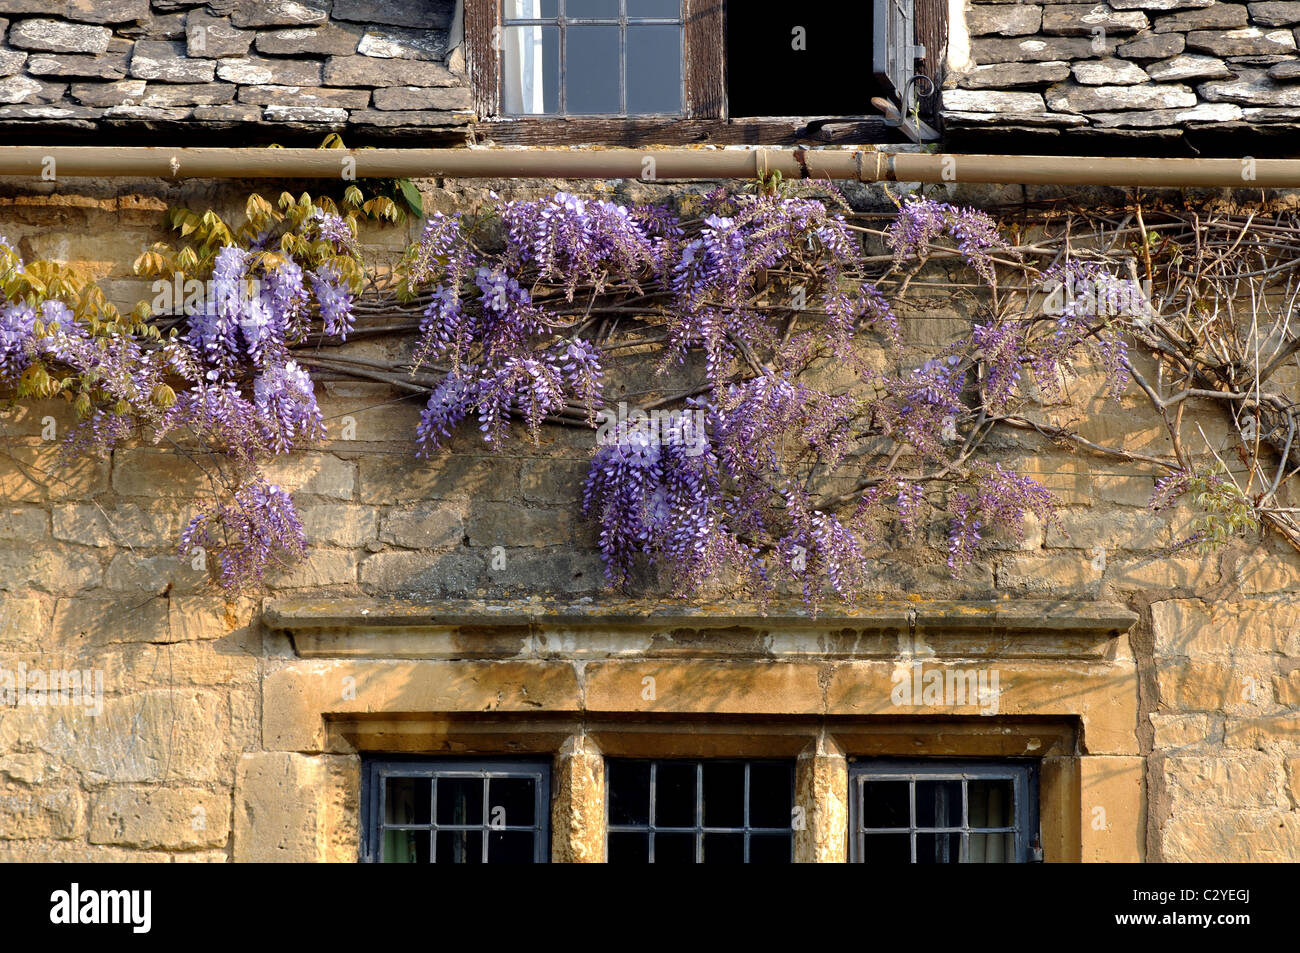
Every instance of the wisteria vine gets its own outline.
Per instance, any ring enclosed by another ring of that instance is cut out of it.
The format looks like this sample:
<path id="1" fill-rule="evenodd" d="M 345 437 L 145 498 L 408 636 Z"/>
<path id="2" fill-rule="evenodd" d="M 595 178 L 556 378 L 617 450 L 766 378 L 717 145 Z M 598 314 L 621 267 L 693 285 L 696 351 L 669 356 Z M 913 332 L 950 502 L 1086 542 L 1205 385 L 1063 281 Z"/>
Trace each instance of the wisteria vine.
<path id="1" fill-rule="evenodd" d="M 1023 426 L 1027 394 L 1056 395 L 1080 362 L 1101 367 L 1113 398 L 1131 386 L 1128 341 L 1151 317 L 1116 299 L 1127 286 L 1107 262 L 1068 257 L 1036 272 L 986 213 L 915 196 L 901 203 L 892 222 L 879 231 L 853 224 L 831 201 L 717 190 L 688 212 L 666 206 L 633 206 L 561 193 L 530 201 L 500 201 L 471 215 L 433 213 L 403 262 L 395 308 L 421 311 L 407 371 L 428 388 L 414 439 L 419 456 L 443 453 L 456 430 L 473 427 L 492 450 L 552 422 L 592 427 L 596 438 L 581 508 L 595 522 L 610 583 L 626 585 L 637 566 L 666 568 L 681 593 L 728 572 L 751 594 L 793 584 L 812 603 L 829 592 L 850 601 L 869 588 L 872 552 L 944 524 L 950 572 L 963 573 L 991 533 L 1022 537 L 1026 515 L 1057 525 L 1059 503 L 1041 482 L 975 456 L 983 438 L 1000 421 Z M 184 529 L 179 552 L 216 551 L 227 589 L 256 587 L 273 564 L 305 553 L 307 539 L 289 494 L 263 477 L 264 462 L 313 444 L 325 435 L 311 376 L 295 350 L 314 335 L 342 341 L 353 331 L 364 268 L 356 240 L 357 195 L 344 205 L 284 195 L 277 206 L 253 195 L 237 231 L 211 213 L 172 212 L 167 223 L 192 242 L 178 251 L 162 244 L 143 255 L 136 269 L 162 281 L 168 304 L 119 315 L 94 285 L 51 263 L 26 264 L 0 240 L 0 385 L 21 398 L 63 396 L 75 403 L 80 422 L 64 442 L 64 455 L 98 454 L 139 435 L 202 455 L 214 477 L 214 500 Z M 949 248 L 993 294 L 967 332 L 928 356 L 906 346 L 886 289 L 907 282 L 930 256 Z M 603 392 L 612 367 L 649 350 L 658 374 L 692 385 L 646 391 L 655 397 L 629 416 Z M 1168 468 L 1152 506 L 1195 491 L 1244 521 L 1223 481 L 1187 468 Z M 1038 288 L 1068 292 L 1055 308 L 1029 295 L 1009 306 L 997 282 L 1009 270 L 1032 274 Z"/>

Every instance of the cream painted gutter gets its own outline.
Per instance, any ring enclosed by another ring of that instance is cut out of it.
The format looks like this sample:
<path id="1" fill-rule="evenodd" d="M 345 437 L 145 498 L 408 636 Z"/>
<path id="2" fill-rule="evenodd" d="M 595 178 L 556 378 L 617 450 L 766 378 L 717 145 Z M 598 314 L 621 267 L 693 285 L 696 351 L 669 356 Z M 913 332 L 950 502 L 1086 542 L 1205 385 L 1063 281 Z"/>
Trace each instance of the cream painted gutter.
<path id="1" fill-rule="evenodd" d="M 822 178 L 873 181 L 990 183 L 997 184 L 1279 188 L 1300 187 L 1300 159 L 1148 158 L 926 154 L 842 150 L 653 148 L 641 149 L 369 149 L 355 150 L 248 148 L 58 147 L 0 146 L 0 174 L 48 181 L 66 177 L 159 177 L 171 179 L 408 178 L 440 177 L 475 178 L 719 179 L 752 177 L 779 170 L 785 178 Z"/>

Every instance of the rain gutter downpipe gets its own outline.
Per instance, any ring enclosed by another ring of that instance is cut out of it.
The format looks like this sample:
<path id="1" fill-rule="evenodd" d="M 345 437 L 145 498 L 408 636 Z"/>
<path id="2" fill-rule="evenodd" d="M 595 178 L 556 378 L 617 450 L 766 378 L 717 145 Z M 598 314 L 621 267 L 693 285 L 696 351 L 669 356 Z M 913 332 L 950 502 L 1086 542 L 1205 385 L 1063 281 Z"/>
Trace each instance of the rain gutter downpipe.
<path id="1" fill-rule="evenodd" d="M 485 148 L 421 149 L 209 148 L 0 146 L 0 176 L 32 177 L 44 181 L 67 177 L 196 179 L 459 178 L 678 179 L 752 179 L 778 170 L 785 179 L 834 179 L 938 183 L 945 182 L 1031 185 L 1194 187 L 1300 188 L 1300 159 L 1208 158 L 1150 158 L 892 153 L 871 150 L 646 148 L 642 149 L 497 149 Z"/>

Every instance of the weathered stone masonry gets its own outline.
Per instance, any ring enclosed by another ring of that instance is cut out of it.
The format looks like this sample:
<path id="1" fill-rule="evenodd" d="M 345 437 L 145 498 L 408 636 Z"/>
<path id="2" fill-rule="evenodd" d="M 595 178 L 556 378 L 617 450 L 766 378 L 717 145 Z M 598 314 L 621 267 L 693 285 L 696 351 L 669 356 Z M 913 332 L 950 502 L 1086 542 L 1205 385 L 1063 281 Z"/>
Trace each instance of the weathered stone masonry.
<path id="1" fill-rule="evenodd" d="M 0 134 L 85 135 L 97 131 L 120 136 L 167 130 L 174 136 L 230 131 L 250 142 L 351 129 L 363 140 L 419 135 L 425 144 L 464 142 L 471 98 L 464 80 L 464 52 L 452 45 L 458 26 L 455 0 L 303 0 L 197 0 L 4 0 L 0 12 Z"/>
<path id="2" fill-rule="evenodd" d="M 965 5 L 966 44 L 951 44 L 942 103 L 943 119 L 951 131 L 991 129 L 1050 137 L 1119 137 L 1145 142 L 1179 138 L 1186 130 L 1228 135 L 1244 130 L 1286 133 L 1300 128 L 1300 63 L 1296 42 L 1300 32 L 1300 3 L 1267 1 L 1237 4 L 1210 0 L 1117 0 L 1098 4 L 1061 2 L 1022 3 L 973 0 Z"/>

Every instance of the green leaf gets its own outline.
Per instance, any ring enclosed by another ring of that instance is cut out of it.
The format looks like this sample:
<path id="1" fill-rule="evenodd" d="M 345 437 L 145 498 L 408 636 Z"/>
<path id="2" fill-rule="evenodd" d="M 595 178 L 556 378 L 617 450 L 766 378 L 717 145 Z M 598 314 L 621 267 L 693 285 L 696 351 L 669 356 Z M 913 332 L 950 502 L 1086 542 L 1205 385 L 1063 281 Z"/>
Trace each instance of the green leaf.
<path id="1" fill-rule="evenodd" d="M 423 218 L 423 214 L 422 200 L 419 192 L 410 179 L 401 179 L 399 182 L 401 193 L 407 204 L 415 215 L 420 218 Z"/>

